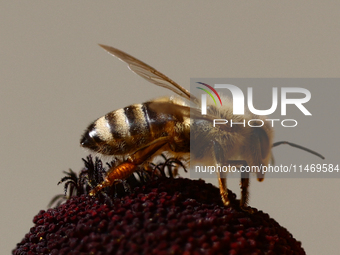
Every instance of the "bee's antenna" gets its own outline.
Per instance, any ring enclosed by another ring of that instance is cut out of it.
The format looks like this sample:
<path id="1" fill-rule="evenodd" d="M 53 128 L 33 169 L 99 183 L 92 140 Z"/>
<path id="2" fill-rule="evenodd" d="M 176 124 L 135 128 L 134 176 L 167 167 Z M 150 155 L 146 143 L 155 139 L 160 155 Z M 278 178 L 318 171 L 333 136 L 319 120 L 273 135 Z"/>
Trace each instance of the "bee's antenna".
<path id="1" fill-rule="evenodd" d="M 318 153 L 305 147 L 289 142 L 285 141 L 279 141 L 281 142 L 277 142 L 272 145 L 272 147 L 275 147 L 282 144 L 287 144 L 293 147 L 295 147 L 301 149 L 317 156 L 321 158 L 321 159 L 325 159 L 325 157 Z"/>

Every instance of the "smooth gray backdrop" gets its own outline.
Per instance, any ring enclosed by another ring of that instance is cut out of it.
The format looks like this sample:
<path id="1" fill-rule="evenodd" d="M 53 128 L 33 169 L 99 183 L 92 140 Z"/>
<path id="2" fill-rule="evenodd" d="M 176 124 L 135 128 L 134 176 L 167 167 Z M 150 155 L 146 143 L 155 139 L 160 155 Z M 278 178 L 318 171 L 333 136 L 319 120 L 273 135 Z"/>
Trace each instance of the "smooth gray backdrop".
<path id="1" fill-rule="evenodd" d="M 154 0 L 121 2 L 117 1 L 61 1 L 2 1 L 0 12 L 0 92 L 1 130 L 0 134 L 1 176 L 0 180 L 1 208 L 0 224 L 1 228 L 0 249 L 2 254 L 8 254 L 32 227 L 33 216 L 46 207 L 52 196 L 63 192 L 63 188 L 56 185 L 67 169 L 79 170 L 82 166 L 81 158 L 88 154 L 79 147 L 80 135 L 91 121 L 112 110 L 160 96 L 171 95 L 169 91 L 153 86 L 130 72 L 123 63 L 106 54 L 96 43 L 107 44 L 123 50 L 153 66 L 187 88 L 192 77 L 276 78 L 321 77 L 339 77 L 340 55 L 340 40 L 339 3 L 332 1 L 301 1 L 297 2 L 277 1 L 227 1 L 221 2 L 183 1 L 159 2 Z M 336 254 L 339 249 L 339 179 L 278 179 L 270 178 L 261 183 L 252 182 L 250 204 L 268 213 L 302 242 L 307 254 Z M 320 136 L 328 136 L 333 143 L 328 145 L 334 152 L 339 149 L 339 135 L 331 120 L 340 118 L 336 115 L 329 115 L 329 123 L 315 123 L 318 132 L 306 133 L 308 145 L 318 149 Z M 338 107 L 339 88 L 320 90 Z M 274 152 L 277 158 L 299 152 L 281 147 Z M 239 193 L 238 180 L 229 179 L 229 188 Z M 305 138 L 301 138 L 301 143 L 306 144 Z"/>

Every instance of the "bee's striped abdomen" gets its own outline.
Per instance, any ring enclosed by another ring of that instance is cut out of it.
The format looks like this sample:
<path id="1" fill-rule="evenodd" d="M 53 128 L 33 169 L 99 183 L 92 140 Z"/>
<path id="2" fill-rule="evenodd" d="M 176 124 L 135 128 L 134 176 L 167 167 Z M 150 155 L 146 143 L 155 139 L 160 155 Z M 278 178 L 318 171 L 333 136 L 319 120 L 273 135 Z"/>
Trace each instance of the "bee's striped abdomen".
<path id="1" fill-rule="evenodd" d="M 113 111 L 100 118 L 89 126 L 81 141 L 82 146 L 89 148 L 102 154 L 111 155 L 122 155 L 131 153 L 139 148 L 148 144 L 159 137 L 168 135 L 169 127 L 173 127 L 175 122 L 175 117 L 170 114 L 165 114 L 150 107 L 151 102 L 147 102 L 142 104 L 136 104 L 128 106 L 124 108 Z"/>
<path id="2" fill-rule="evenodd" d="M 150 132 L 150 130 L 148 112 L 146 109 L 145 104 L 136 104 L 124 108 L 125 117 L 129 127 L 129 132 L 131 136 L 141 136 L 139 135 L 147 136 Z"/>

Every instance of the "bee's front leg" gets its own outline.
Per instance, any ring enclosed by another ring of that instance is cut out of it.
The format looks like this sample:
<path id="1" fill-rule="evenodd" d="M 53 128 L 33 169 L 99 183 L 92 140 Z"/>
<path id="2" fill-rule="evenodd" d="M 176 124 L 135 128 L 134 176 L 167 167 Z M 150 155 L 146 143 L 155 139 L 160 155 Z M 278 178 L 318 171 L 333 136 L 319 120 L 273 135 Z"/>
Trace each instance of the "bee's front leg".
<path id="1" fill-rule="evenodd" d="M 220 194 L 222 201 L 225 206 L 229 206 L 230 205 L 230 201 L 228 195 L 228 191 L 225 177 L 222 177 L 222 174 L 226 175 L 223 173 L 216 171 L 218 179 Z M 213 149 L 212 152 L 214 160 L 216 163 L 216 165 L 220 165 L 223 161 L 223 157 L 224 158 L 222 146 L 217 142 L 216 141 L 212 141 L 212 145 Z"/>
<path id="2" fill-rule="evenodd" d="M 242 210 L 247 211 L 251 213 L 253 211 L 248 207 L 249 193 L 249 189 L 248 191 L 250 181 L 249 176 L 249 172 L 241 172 L 241 179 L 240 183 L 241 191 L 240 208 L 241 206 Z M 227 163 L 232 166 L 237 166 L 235 167 L 239 168 L 242 166 L 243 166 L 245 170 L 245 167 L 248 166 L 247 162 L 243 160 L 229 160 Z"/>
<path id="3" fill-rule="evenodd" d="M 241 210 L 252 212 L 252 210 L 248 207 L 249 193 L 248 189 L 250 180 L 249 177 L 249 172 L 242 172 L 241 175 L 241 180 L 240 184 L 241 188 L 241 194 L 240 207 L 243 209 Z"/>

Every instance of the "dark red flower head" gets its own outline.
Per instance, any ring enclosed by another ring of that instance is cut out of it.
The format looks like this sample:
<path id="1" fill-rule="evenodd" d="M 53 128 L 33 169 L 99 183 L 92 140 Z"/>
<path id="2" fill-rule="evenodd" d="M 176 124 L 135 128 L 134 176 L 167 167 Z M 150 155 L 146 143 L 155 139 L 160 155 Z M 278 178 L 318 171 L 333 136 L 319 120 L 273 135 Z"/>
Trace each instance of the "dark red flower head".
<path id="1" fill-rule="evenodd" d="M 113 195 L 96 198 L 84 194 L 73 196 L 63 204 L 46 211 L 41 211 L 33 218 L 34 225 L 12 253 L 16 255 L 33 254 L 125 254 L 231 254 L 305 254 L 300 242 L 296 241 L 289 232 L 266 214 L 256 209 L 251 214 L 240 209 L 235 195 L 230 192 L 231 206 L 227 208 L 222 204 L 217 188 L 200 180 L 192 180 L 159 176 L 154 179 L 133 188 L 127 194 L 121 195 L 117 192 Z"/>

